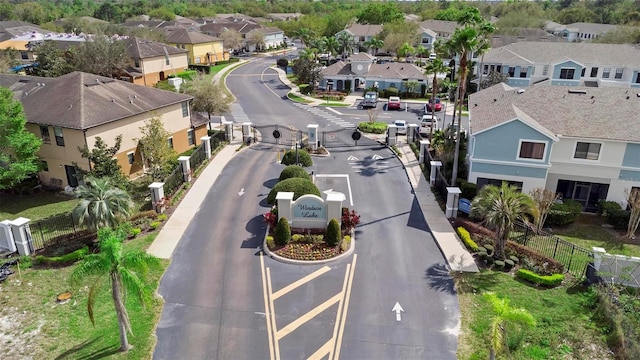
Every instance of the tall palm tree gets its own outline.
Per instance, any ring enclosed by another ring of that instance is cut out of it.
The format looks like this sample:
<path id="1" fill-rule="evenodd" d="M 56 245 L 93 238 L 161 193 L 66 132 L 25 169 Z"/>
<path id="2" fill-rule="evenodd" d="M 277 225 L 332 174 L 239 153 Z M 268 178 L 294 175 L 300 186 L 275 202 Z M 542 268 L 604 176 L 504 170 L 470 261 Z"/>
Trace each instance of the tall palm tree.
<path id="1" fill-rule="evenodd" d="M 119 224 L 129 218 L 134 207 L 134 203 L 131 197 L 127 192 L 112 185 L 110 179 L 105 177 L 99 178 L 87 177 L 84 185 L 79 186 L 75 191 L 77 197 L 81 199 L 73 210 L 74 217 L 78 219 L 81 225 L 86 225 L 90 230 L 95 231 L 101 228 L 114 228 Z"/>
<path id="2" fill-rule="evenodd" d="M 511 186 L 507 182 L 503 182 L 501 186 L 491 185 L 484 186 L 473 200 L 471 206 L 471 215 L 483 218 L 486 223 L 495 230 L 496 234 L 495 252 L 498 258 L 504 258 L 504 251 L 509 234 L 513 228 L 514 224 L 517 220 L 527 221 L 527 215 L 532 215 L 534 212 L 534 205 L 530 196 L 521 192 L 516 186 Z"/>
<path id="3" fill-rule="evenodd" d="M 464 27 L 456 28 L 451 38 L 448 42 L 447 47 L 450 51 L 458 55 L 459 59 L 459 70 L 457 104 L 454 103 L 454 113 L 457 106 L 458 112 L 458 129 L 461 129 L 461 121 L 462 109 L 466 92 L 466 86 L 467 76 L 469 71 L 468 66 L 469 55 L 478 50 L 484 43 L 481 39 L 492 33 L 494 29 L 491 24 L 483 20 L 477 8 L 470 7 L 464 10 L 457 22 Z M 457 142 L 454 157 L 451 186 L 455 186 L 457 180 L 459 157 L 459 142 Z M 456 136 L 459 139 L 459 130 Z"/>
<path id="4" fill-rule="evenodd" d="M 336 55 L 339 47 L 339 44 L 335 36 L 331 36 L 329 37 L 325 37 L 324 40 L 326 51 L 332 56 Z"/>
<path id="5" fill-rule="evenodd" d="M 422 57 L 427 54 L 427 48 L 426 48 L 421 44 L 417 46 L 415 50 L 415 54 L 420 60 L 419 59 L 421 65 L 422 63 Z"/>
<path id="6" fill-rule="evenodd" d="M 117 315 L 121 346 L 120 351 L 127 351 L 129 346 L 127 333 L 132 333 L 129 317 L 124 302 L 125 293 L 135 294 L 141 302 L 145 303 L 150 297 L 151 291 L 144 283 L 144 275 L 149 268 L 157 267 L 160 263 L 159 259 L 142 251 L 123 252 L 123 241 L 126 235 L 125 228 L 121 227 L 115 230 L 108 228 L 102 228 L 97 232 L 100 246 L 100 253 L 88 255 L 79 266 L 74 269 L 70 278 L 73 283 L 77 283 L 89 276 L 98 276 L 89 289 L 87 309 L 91 323 L 95 326 L 94 313 L 93 311 L 98 290 L 106 278 L 110 281 L 112 297 Z"/>
<path id="7" fill-rule="evenodd" d="M 309 41 L 308 46 L 309 48 L 313 49 L 316 55 L 315 57 L 316 61 L 318 57 L 321 54 L 325 54 L 326 52 L 326 43 L 323 37 L 318 39 L 313 39 Z"/>
<path id="8" fill-rule="evenodd" d="M 500 299 L 493 293 L 489 292 L 484 294 L 484 296 L 492 306 L 494 314 L 490 327 L 490 360 L 494 360 L 497 355 L 504 349 L 506 344 L 507 328 L 507 323 L 518 323 L 530 326 L 535 326 L 536 322 L 534 318 L 526 309 L 520 308 L 514 308 L 509 305 L 509 299 Z"/>
<path id="9" fill-rule="evenodd" d="M 303 49 L 305 44 L 308 44 L 309 41 L 315 37 L 315 34 L 311 29 L 307 28 L 301 28 L 293 32 L 294 36 L 295 37 L 299 39 L 300 39 L 302 47 Z"/>
<path id="10" fill-rule="evenodd" d="M 402 44 L 402 46 L 397 50 L 397 54 L 398 58 L 403 57 L 408 57 L 412 55 L 415 51 L 414 47 L 409 44 L 409 43 L 406 42 Z"/>
<path id="11" fill-rule="evenodd" d="M 350 54 L 354 51 L 355 45 L 352 36 L 345 32 L 341 32 L 336 38 L 339 46 L 338 49 L 341 54 L 342 61 Z"/>
<path id="12" fill-rule="evenodd" d="M 433 74 L 432 89 L 432 93 L 430 103 L 432 104 L 431 109 L 432 115 L 432 119 L 435 119 L 435 101 L 438 89 L 438 80 L 437 75 L 440 73 L 444 73 L 448 70 L 448 66 L 444 64 L 441 58 L 437 58 L 427 63 L 425 71 L 426 74 Z M 431 143 L 432 137 L 434 124 L 431 125 L 429 136 L 429 140 Z"/>
<path id="13" fill-rule="evenodd" d="M 374 56 L 377 56 L 379 49 L 380 49 L 384 46 L 384 42 L 383 40 L 376 37 L 369 39 L 367 46 L 372 49 L 374 49 Z"/>

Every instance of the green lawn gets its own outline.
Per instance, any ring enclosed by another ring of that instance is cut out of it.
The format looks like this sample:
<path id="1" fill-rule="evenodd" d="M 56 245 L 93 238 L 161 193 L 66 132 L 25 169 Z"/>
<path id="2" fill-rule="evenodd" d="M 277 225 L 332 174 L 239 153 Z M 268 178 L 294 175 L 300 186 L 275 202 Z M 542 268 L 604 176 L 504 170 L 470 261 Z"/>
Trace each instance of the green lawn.
<path id="1" fill-rule="evenodd" d="M 105 357 L 127 359 L 148 359 L 155 345 L 155 339 L 152 335 L 162 309 L 162 300 L 154 299 L 145 309 L 137 302 L 132 294 L 127 299 L 127 307 L 133 332 L 128 341 L 135 347 L 127 353 L 119 353 L 119 335 L 114 307 L 108 285 L 98 295 L 94 308 L 95 328 L 89 320 L 86 309 L 89 281 L 73 288 L 68 280 L 74 266 L 60 268 L 44 269 L 25 269 L 13 275 L 2 284 L 3 295 L 0 299 L 0 317 L 18 322 L 18 326 L 6 331 L 6 335 L 13 337 L 13 344 L 23 344 L 22 353 L 12 358 L 27 356 L 40 359 L 96 359 Z M 158 234 L 154 233 L 149 235 L 125 242 L 125 251 L 133 249 L 146 249 Z M 149 286 L 153 289 L 157 288 L 158 281 L 168 265 L 168 261 L 163 261 L 160 269 L 150 272 L 147 277 Z M 70 302 L 62 305 L 56 304 L 55 299 L 57 295 L 70 290 L 73 296 Z"/>
<path id="2" fill-rule="evenodd" d="M 34 221 L 56 215 L 70 212 L 74 208 L 78 201 L 78 199 L 56 193 L 46 192 L 36 193 L 38 194 L 15 196 L 17 195 L 0 194 L 0 220 L 13 220 L 19 217 L 24 217 Z"/>
<path id="3" fill-rule="evenodd" d="M 533 315 L 537 323 L 534 327 L 520 327 L 512 324 L 507 326 L 507 342 L 510 348 L 509 359 L 533 360 L 538 359 L 611 359 L 605 340 L 605 329 L 593 319 L 594 312 L 588 305 L 593 298 L 589 290 L 580 286 L 572 287 L 563 286 L 551 289 L 536 288 L 514 278 L 511 274 L 487 270 L 476 274 L 470 273 L 457 275 L 456 281 L 462 315 L 461 332 L 459 339 L 458 359 L 488 359 L 488 333 L 494 314 L 489 304 L 481 294 L 491 291 L 500 297 L 509 299 L 511 308 L 523 308 Z"/>
<path id="4" fill-rule="evenodd" d="M 334 102 L 330 101 L 328 102 L 324 102 L 320 104 L 318 104 L 318 106 L 322 106 L 339 107 L 344 107 L 349 106 L 351 105 L 346 103 L 340 102 Z"/>
<path id="5" fill-rule="evenodd" d="M 288 95 L 287 93 L 287 97 L 293 101 L 300 102 L 298 103 L 303 103 L 307 104 L 313 102 L 308 100 L 307 100 L 304 98 L 292 93 L 289 93 Z"/>

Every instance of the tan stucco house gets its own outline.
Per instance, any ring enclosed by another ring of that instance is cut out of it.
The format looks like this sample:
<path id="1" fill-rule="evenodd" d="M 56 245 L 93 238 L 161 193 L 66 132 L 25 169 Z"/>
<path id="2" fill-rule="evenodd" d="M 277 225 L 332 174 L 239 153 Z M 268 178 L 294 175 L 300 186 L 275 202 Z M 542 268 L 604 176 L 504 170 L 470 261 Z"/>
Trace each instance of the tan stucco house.
<path id="1" fill-rule="evenodd" d="M 0 86 L 9 88 L 23 105 L 27 121 L 27 129 L 43 140 L 39 153 L 45 169 L 39 174 L 41 182 L 49 184 L 52 179 L 60 179 L 62 186 L 78 186 L 75 163 L 82 169 L 90 170 L 91 165 L 86 158 L 82 158 L 78 148 L 86 146 L 93 148 L 97 137 L 101 137 L 108 146 L 114 146 L 117 135 L 123 135 L 120 151 L 116 156 L 123 171 L 131 179 L 143 173 L 143 165 L 137 139 L 141 137 L 140 127 L 144 126 L 146 121 L 155 116 L 161 117 L 167 131 L 172 134 L 168 141 L 179 154 L 200 143 L 199 139 L 207 134 L 207 119 L 196 113 L 192 114 L 189 106 L 192 96 L 133 84 L 128 82 L 81 72 L 74 72 L 57 78 L 34 77 L 17 75 L 0 75 Z"/>
<path id="2" fill-rule="evenodd" d="M 223 40 L 197 31 L 193 31 L 180 27 L 173 27 L 169 28 L 164 28 L 168 44 L 188 51 L 188 60 L 189 64 L 204 65 L 213 65 L 218 61 L 229 60 L 229 52 L 225 52 L 223 48 Z"/>
<path id="3" fill-rule="evenodd" d="M 157 42 L 136 37 L 132 37 L 124 40 L 128 56 L 132 59 L 133 63 L 132 67 L 126 69 L 126 80 L 138 85 L 153 86 L 170 76 L 188 69 L 188 50 Z"/>

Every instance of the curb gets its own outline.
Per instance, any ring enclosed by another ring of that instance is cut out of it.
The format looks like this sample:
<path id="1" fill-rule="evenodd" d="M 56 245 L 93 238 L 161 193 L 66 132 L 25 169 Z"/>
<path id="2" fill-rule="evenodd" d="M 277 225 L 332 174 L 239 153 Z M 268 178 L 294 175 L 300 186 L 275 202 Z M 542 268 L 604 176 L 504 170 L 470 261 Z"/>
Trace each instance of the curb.
<path id="1" fill-rule="evenodd" d="M 267 238 L 269 231 L 269 226 L 267 226 L 265 233 L 263 242 L 262 249 L 266 255 L 275 260 L 282 263 L 294 265 L 318 265 L 325 264 L 339 260 L 349 256 L 355 251 L 355 230 L 351 230 L 350 234 L 351 238 L 350 245 L 349 249 L 337 256 L 329 259 L 319 260 L 309 260 L 311 261 L 289 259 L 278 255 L 270 251 L 267 245 Z"/>

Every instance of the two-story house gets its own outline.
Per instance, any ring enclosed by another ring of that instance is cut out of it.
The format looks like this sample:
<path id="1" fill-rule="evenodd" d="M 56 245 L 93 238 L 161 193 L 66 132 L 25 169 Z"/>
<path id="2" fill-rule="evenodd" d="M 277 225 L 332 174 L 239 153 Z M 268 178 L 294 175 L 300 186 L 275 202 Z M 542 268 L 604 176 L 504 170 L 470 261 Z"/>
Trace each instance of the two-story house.
<path id="1" fill-rule="evenodd" d="M 352 37 L 354 43 L 360 48 L 366 48 L 365 44 L 375 37 L 381 32 L 383 27 L 382 25 L 368 24 L 353 24 L 348 28 L 341 31 L 336 34 L 336 37 L 341 36 L 340 34 L 345 33 Z"/>
<path id="2" fill-rule="evenodd" d="M 382 90 L 392 87 L 397 88 L 400 92 L 411 91 L 418 93 L 421 92 L 427 87 L 428 81 L 421 68 L 409 63 L 402 63 L 392 62 L 381 64 L 376 63 L 376 58 L 366 53 L 362 52 L 351 56 L 346 61 L 339 61 L 321 70 L 322 79 L 319 86 L 328 90 L 343 91 L 347 90 L 350 92 L 375 87 Z M 413 89 L 409 89 L 409 82 L 416 82 L 418 87 Z"/>
<path id="3" fill-rule="evenodd" d="M 564 25 L 548 21 L 545 26 L 545 30 L 550 33 L 564 39 L 569 42 L 589 42 L 608 32 L 618 30 L 618 25 L 592 23 L 578 22 L 566 25 Z"/>
<path id="4" fill-rule="evenodd" d="M 221 39 L 204 34 L 198 31 L 191 31 L 182 27 L 168 27 L 164 29 L 167 41 L 170 45 L 187 50 L 189 64 L 204 65 L 211 65 L 219 61 L 229 60 L 229 52 L 224 52 L 223 43 Z"/>
<path id="5" fill-rule="evenodd" d="M 284 44 L 284 31 L 276 27 L 258 27 L 249 33 L 256 32 L 262 35 L 263 43 L 261 46 L 265 49 L 273 49 L 278 47 Z M 256 44 L 248 44 L 248 51 L 256 51 Z"/>
<path id="6" fill-rule="evenodd" d="M 598 88 L 542 84 L 523 89 L 514 88 L 502 83 L 471 95 L 469 101 L 470 118 L 469 157 L 469 181 L 480 186 L 507 181 L 518 186 L 526 193 L 535 188 L 543 188 L 560 194 L 563 199 L 572 199 L 581 203 L 586 211 L 591 212 L 596 211 L 598 200 L 618 201 L 625 208 L 625 191 L 640 187 L 640 126 L 640 92 L 628 88 L 612 87 Z"/>
<path id="7" fill-rule="evenodd" d="M 525 87 L 548 80 L 551 85 L 601 87 L 605 86 L 626 87 L 640 87 L 640 47 L 626 44 L 571 43 L 555 42 L 528 42 L 524 41 L 510 44 L 489 50 L 482 59 L 482 71 L 485 75 L 493 71 L 509 75 L 506 83 L 512 86 Z"/>
<path id="8" fill-rule="evenodd" d="M 422 36 L 423 40 L 421 40 L 423 46 L 427 47 L 425 40 L 427 39 L 430 41 L 429 44 L 433 44 L 436 40 L 446 41 L 450 39 L 455 30 L 459 26 L 456 21 L 434 20 L 425 20 L 418 24 L 420 28 L 423 31 Z"/>
<path id="9" fill-rule="evenodd" d="M 56 78 L 34 77 L 15 75 L 0 75 L 0 86 L 10 89 L 23 106 L 27 122 L 27 130 L 35 134 L 44 141 L 39 152 L 44 168 L 40 173 L 40 179 L 48 184 L 52 178 L 61 180 L 62 186 L 78 186 L 78 181 L 75 164 L 87 171 L 92 166 L 87 159 L 82 157 L 78 149 L 84 147 L 93 148 L 96 138 L 100 137 L 110 146 L 115 145 L 116 136 L 123 135 L 120 151 L 115 156 L 125 175 L 132 178 L 144 172 L 143 159 L 137 142 L 142 136 L 140 129 L 146 121 L 156 116 L 161 119 L 170 136 L 167 140 L 177 153 L 181 153 L 200 143 L 199 139 L 207 134 L 207 119 L 199 114 L 191 113 L 189 104 L 193 96 L 133 84 L 128 82 L 81 72 L 75 72 Z"/>
<path id="10" fill-rule="evenodd" d="M 154 86 L 160 81 L 164 80 L 170 75 L 174 75 L 187 69 L 188 67 L 188 61 L 187 50 L 161 43 L 136 37 L 121 40 L 125 42 L 128 56 L 133 60 L 133 67 L 126 69 L 126 75 L 120 78 L 126 80 L 135 84 L 147 86 Z"/>

